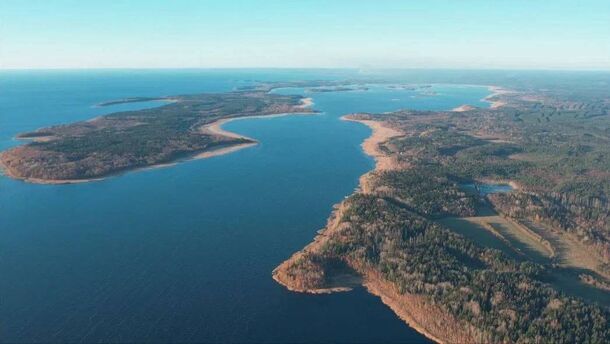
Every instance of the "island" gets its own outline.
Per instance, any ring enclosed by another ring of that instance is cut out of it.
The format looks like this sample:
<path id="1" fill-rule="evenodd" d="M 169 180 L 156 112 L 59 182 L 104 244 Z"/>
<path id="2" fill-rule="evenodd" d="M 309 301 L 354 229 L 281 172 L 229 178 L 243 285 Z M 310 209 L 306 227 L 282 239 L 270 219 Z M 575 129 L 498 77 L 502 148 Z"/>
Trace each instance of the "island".
<path id="1" fill-rule="evenodd" d="M 327 223 L 310 244 L 279 265 L 272 273 L 273 279 L 291 291 L 316 294 L 348 291 L 361 285 L 378 297 L 411 327 L 438 343 L 492 343 L 583 342 L 598 343 L 610 341 L 610 297 L 610 210 L 608 200 L 610 192 L 610 157 L 609 153 L 610 105 L 609 97 L 593 98 L 586 92 L 568 94 L 567 89 L 540 90 L 523 87 L 517 90 L 492 86 L 493 94 L 485 99 L 491 103 L 490 109 L 463 106 L 452 111 L 400 111 L 380 114 L 358 113 L 345 116 L 345 120 L 360 122 L 372 128 L 372 135 L 363 145 L 364 151 L 376 159 L 376 169 L 361 177 L 359 189 L 336 206 Z M 498 183 L 504 187 L 478 187 Z"/>
<path id="2" fill-rule="evenodd" d="M 255 144 L 255 140 L 219 130 L 218 124 L 230 119 L 291 113 L 311 113 L 311 100 L 298 96 L 288 96 L 268 93 L 268 89 L 249 91 L 242 91 L 214 94 L 185 95 L 159 98 L 139 97 L 106 102 L 98 105 L 104 106 L 152 100 L 169 102 L 162 106 L 148 109 L 115 113 L 76 123 L 45 128 L 19 135 L 18 139 L 28 139 L 33 141 L 0 153 L 0 165 L 7 176 L 35 183 L 66 183 L 85 182 L 136 169 L 160 166 L 185 159 L 203 158 L 224 153 Z"/>

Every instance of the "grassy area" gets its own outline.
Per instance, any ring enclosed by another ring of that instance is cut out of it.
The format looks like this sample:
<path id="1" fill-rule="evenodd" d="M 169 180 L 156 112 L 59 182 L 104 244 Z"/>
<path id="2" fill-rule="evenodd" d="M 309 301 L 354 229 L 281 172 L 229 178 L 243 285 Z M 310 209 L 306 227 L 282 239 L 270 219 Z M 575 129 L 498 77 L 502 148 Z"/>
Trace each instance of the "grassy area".
<path id="1" fill-rule="evenodd" d="M 437 222 L 475 242 L 481 246 L 497 249 L 512 258 L 522 261 L 529 260 L 541 264 L 553 264 L 555 267 L 549 269 L 547 282 L 568 295 L 610 306 L 610 298 L 608 292 L 583 281 L 581 276 L 586 275 L 598 280 L 606 281 L 602 271 L 599 269 L 601 262 L 576 240 L 529 223 L 522 224 L 499 215 L 456 218 L 454 217 L 441 219 Z"/>
<path id="2" fill-rule="evenodd" d="M 512 246 L 510 242 L 504 239 L 491 229 L 488 224 L 484 219 L 496 218 L 498 216 L 490 216 L 488 217 L 465 217 L 461 218 L 455 217 L 451 217 L 437 220 L 437 222 L 457 233 L 458 233 L 484 247 L 487 247 L 499 250 L 508 256 L 521 261 L 525 260 L 525 256 L 517 251 Z"/>
<path id="3" fill-rule="evenodd" d="M 555 262 L 562 267 L 568 268 L 590 270 L 608 279 L 610 278 L 610 273 L 604 266 L 602 259 L 596 253 L 587 249 L 587 247 L 569 234 L 553 230 L 542 224 L 536 224 L 526 219 L 522 220 L 523 225 L 529 228 L 537 233 L 550 243 L 550 244 L 556 252 Z"/>

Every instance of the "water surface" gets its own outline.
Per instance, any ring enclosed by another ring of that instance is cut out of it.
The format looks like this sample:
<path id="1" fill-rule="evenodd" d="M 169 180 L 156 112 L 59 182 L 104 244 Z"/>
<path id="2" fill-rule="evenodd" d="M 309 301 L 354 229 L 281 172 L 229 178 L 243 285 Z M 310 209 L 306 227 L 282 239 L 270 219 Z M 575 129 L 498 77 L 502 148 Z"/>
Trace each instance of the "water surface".
<path id="1" fill-rule="evenodd" d="M 373 161 L 362 153 L 360 144 L 370 133 L 368 128 L 357 123 L 338 120 L 343 114 L 359 111 L 382 112 L 407 107 L 431 110 L 449 109 L 464 103 L 487 106 L 479 100 L 489 93 L 486 88 L 435 86 L 436 96 L 379 87 L 366 91 L 309 94 L 322 114 L 241 120 L 228 123 L 223 128 L 260 140 L 259 145 L 227 155 L 182 163 L 171 167 L 129 173 L 98 182 L 69 185 L 34 185 L 0 176 L 0 339 L 7 342 L 58 341 L 117 341 L 358 342 L 421 342 L 426 340 L 400 320 L 375 297 L 360 289 L 349 293 L 315 296 L 290 293 L 270 278 L 272 268 L 311 241 L 317 230 L 323 227 L 333 205 L 352 192 L 358 182 L 358 177 L 373 167 Z M 7 72 L 0 75 L 0 149 L 18 144 L 13 135 L 41 127 L 87 119 L 106 113 L 158 105 L 154 103 L 134 103 L 101 108 L 93 106 L 103 101 L 128 97 L 228 91 L 256 80 L 289 80 L 330 78 L 328 72 L 278 71 L 121 71 L 87 72 L 58 71 L 54 72 Z M 298 93 L 306 90 L 286 89 L 277 92 Z"/>
<path id="2" fill-rule="evenodd" d="M 467 190 L 478 193 L 483 196 L 496 193 L 505 193 L 510 192 L 514 189 L 511 185 L 507 184 L 482 183 L 474 184 L 470 183 L 471 184 L 464 184 L 463 187 Z"/>

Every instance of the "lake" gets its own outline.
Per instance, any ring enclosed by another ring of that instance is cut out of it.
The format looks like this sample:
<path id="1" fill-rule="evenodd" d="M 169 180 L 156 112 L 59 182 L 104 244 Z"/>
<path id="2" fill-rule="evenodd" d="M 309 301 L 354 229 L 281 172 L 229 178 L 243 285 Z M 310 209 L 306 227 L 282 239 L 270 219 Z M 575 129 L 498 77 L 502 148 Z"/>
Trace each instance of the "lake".
<path id="1" fill-rule="evenodd" d="M 405 90 L 370 84 L 368 91 L 336 92 L 312 92 L 302 89 L 279 89 L 274 92 L 311 96 L 320 114 L 237 120 L 225 124 L 223 128 L 261 141 L 259 145 L 214 158 L 184 162 L 174 166 L 128 173 L 97 182 L 69 185 L 34 185 L 0 176 L 0 340 L 7 342 L 63 341 L 284 342 L 427 342 L 423 337 L 407 326 L 376 298 L 360 288 L 348 293 L 316 296 L 291 293 L 271 280 L 272 269 L 312 240 L 317 230 L 324 226 L 333 206 L 354 190 L 360 176 L 373 168 L 373 160 L 363 154 L 360 145 L 371 131 L 363 125 L 338 119 L 343 115 L 355 111 L 382 112 L 405 108 L 428 110 L 450 109 L 466 103 L 478 106 L 489 106 L 480 100 L 490 93 L 485 87 L 437 85 L 425 89 Z M 350 79 L 352 71 L 254 70 L 111 70 L 103 71 L 0 71 L 0 149 L 5 149 L 21 143 L 13 139 L 16 134 L 46 126 L 83 120 L 111 112 L 161 105 L 157 102 L 125 104 L 101 108 L 94 105 L 100 102 L 134 96 L 158 96 L 206 92 L 223 92 L 261 80 Z"/>
<path id="2" fill-rule="evenodd" d="M 474 183 L 469 183 L 461 186 L 466 190 L 484 196 L 491 194 L 498 193 L 505 193 L 513 191 L 513 187 L 509 184 L 480 183 L 472 184 Z"/>

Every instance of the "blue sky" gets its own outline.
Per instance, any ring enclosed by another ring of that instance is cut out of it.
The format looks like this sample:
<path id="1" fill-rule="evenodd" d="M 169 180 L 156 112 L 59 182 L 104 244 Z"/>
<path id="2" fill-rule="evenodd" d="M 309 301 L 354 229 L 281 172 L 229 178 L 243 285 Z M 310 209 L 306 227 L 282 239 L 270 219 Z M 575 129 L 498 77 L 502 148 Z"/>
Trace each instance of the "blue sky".
<path id="1" fill-rule="evenodd" d="M 70 0 L 0 0 L 0 68 L 95 68 L 288 67 L 465 68 L 610 69 L 610 0 L 571 1 L 557 0 L 464 0 L 374 1 L 344 0 L 312 1 L 272 0 L 247 1 L 231 0 L 145 0 L 122 1 Z"/>

